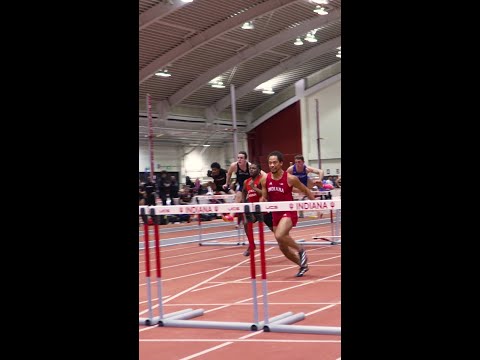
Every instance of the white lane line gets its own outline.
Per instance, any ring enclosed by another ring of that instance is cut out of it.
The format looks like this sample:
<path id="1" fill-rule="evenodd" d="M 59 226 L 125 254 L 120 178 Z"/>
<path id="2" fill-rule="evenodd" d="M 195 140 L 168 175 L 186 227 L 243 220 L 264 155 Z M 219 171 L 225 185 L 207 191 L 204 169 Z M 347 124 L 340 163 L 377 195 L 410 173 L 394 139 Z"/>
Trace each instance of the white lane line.
<path id="1" fill-rule="evenodd" d="M 162 277 L 162 282 L 165 282 L 188 277 L 215 271 L 217 271 L 228 268 L 228 266 L 224 266 L 224 267 L 217 268 L 203 271 L 189 274 L 176 277 L 172 278 L 164 279 Z M 142 283 L 138 285 L 141 286 L 146 286 L 147 283 Z"/>
<path id="2" fill-rule="evenodd" d="M 285 264 L 283 268 L 276 270 L 271 271 L 267 271 L 267 275 L 268 275 L 281 271 L 288 270 L 293 268 L 298 267 L 298 265 L 288 266 L 285 267 Z M 219 284 L 215 284 L 210 286 L 203 287 L 195 290 L 193 292 L 207 289 L 220 286 L 225 284 L 227 283 L 223 283 Z M 340 255 L 333 257 L 309 262 L 309 265 L 312 264 L 329 260 L 340 257 Z M 237 283 L 242 281 L 246 281 L 250 279 L 250 277 L 247 277 L 232 281 L 231 283 Z M 283 255 L 281 255 L 277 257 L 282 257 L 285 255 L 281 254 Z"/>
<path id="3" fill-rule="evenodd" d="M 139 342 L 220 342 L 225 341 L 232 342 L 264 342 L 268 343 L 270 342 L 277 343 L 275 342 L 285 343 L 285 340 L 275 339 L 140 339 Z M 289 339 L 288 342 L 301 343 L 340 343 L 342 340 L 297 340 Z"/>
<path id="4" fill-rule="evenodd" d="M 255 332 L 254 332 L 241 337 L 240 338 L 236 340 L 230 339 L 225 339 L 221 341 L 228 341 L 226 342 L 202 351 L 183 358 L 179 360 L 189 360 L 205 354 L 216 350 L 232 344 L 238 341 L 241 341 L 257 335 L 263 333 L 263 330 Z M 324 310 L 329 307 L 325 307 L 325 308 L 320 309 L 316 312 Z M 294 341 L 290 339 L 286 342 L 296 342 Z M 331 341 L 325 340 L 325 342 L 334 342 L 334 341 L 330 340 Z M 285 340 L 277 340 L 280 342 L 285 342 Z M 339 340 L 335 341 L 339 343 L 342 340 Z M 305 341 L 307 340 L 303 341 L 301 342 L 307 342 Z"/>
<path id="5" fill-rule="evenodd" d="M 293 289 L 298 287 L 316 283 L 321 281 L 325 279 L 328 279 L 332 277 L 338 276 L 340 274 L 333 274 L 335 275 L 327 276 L 327 277 L 314 280 L 306 282 L 293 286 L 285 288 L 271 292 L 268 292 L 267 295 L 268 296 L 285 291 Z M 207 313 L 218 310 L 228 307 L 229 306 L 222 306 L 208 310 L 204 312 Z M 249 301 L 253 299 L 251 296 L 250 298 L 242 300 L 235 302 L 236 303 L 243 303 Z M 262 298 L 264 294 L 261 294 L 256 297 L 258 298 Z"/>
<path id="6" fill-rule="evenodd" d="M 166 303 L 200 286 L 218 277 L 239 266 L 247 261 L 249 261 L 249 259 L 248 258 L 236 264 L 213 276 L 193 286 L 178 293 L 174 295 L 169 297 L 164 303 Z M 155 327 L 148 327 L 146 328 L 141 329 L 138 331 L 145 331 Z M 147 309 L 139 313 L 139 315 L 142 315 L 146 313 L 150 309 Z M 157 304 L 153 306 L 152 305 L 152 309 L 158 307 L 158 304 Z"/>

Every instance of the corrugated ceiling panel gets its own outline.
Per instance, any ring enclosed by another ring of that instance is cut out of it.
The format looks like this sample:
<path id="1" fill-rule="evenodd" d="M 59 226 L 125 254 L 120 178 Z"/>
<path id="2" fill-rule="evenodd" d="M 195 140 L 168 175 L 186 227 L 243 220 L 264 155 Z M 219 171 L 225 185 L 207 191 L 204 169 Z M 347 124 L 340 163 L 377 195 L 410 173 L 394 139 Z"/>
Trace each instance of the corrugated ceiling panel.
<path id="1" fill-rule="evenodd" d="M 327 25 L 321 29 L 316 32 L 315 36 L 317 39 L 317 43 L 311 43 L 304 40 L 304 36 L 301 37 L 303 45 L 298 46 L 293 44 L 295 38 L 271 49 L 277 52 L 288 54 L 294 56 L 299 54 L 309 49 L 319 45 L 327 41 L 337 37 L 341 35 L 341 24 L 340 20 L 335 22 Z"/>
<path id="2" fill-rule="evenodd" d="M 255 29 L 250 30 L 246 30 L 239 28 L 234 29 L 222 36 L 239 41 L 245 42 L 249 44 L 256 44 L 264 40 L 269 37 L 273 36 L 284 30 L 288 29 L 292 23 L 305 21 L 318 15 L 306 8 L 304 3 L 300 2 L 296 2 L 289 5 L 264 16 L 262 16 L 254 20 Z"/>
<path id="3" fill-rule="evenodd" d="M 172 62 L 168 68 L 173 76 L 166 78 L 154 76 L 140 84 L 140 100 L 144 100 L 148 92 L 154 101 L 164 100 L 188 84 L 200 75 L 245 49 L 245 45 L 252 46 L 297 24 L 319 16 L 313 12 L 315 5 L 306 0 L 296 2 L 254 19 L 255 30 L 244 30 L 237 26 L 216 39 L 204 44 L 190 53 Z M 195 0 L 147 27 L 139 33 L 140 45 L 140 68 L 144 67 L 156 59 L 180 45 L 189 38 L 210 28 L 230 18 L 234 14 L 269 0 Z M 304 42 L 303 46 L 295 46 L 292 39 L 236 66 L 220 75 L 227 88 L 221 89 L 212 88 L 207 84 L 192 94 L 178 105 L 195 107 L 200 109 L 210 106 L 230 93 L 230 82 L 238 88 L 289 58 L 293 57 L 325 42 L 341 35 L 341 22 L 340 20 L 328 24 L 316 32 L 317 43 Z M 297 81 L 341 60 L 335 56 L 337 51 L 333 48 L 330 52 L 310 60 L 294 69 L 280 74 L 273 79 L 275 83 L 274 89 L 277 94 Z M 245 113 L 251 111 L 275 95 L 269 95 L 252 89 L 247 95 L 236 101 L 237 112 Z M 139 0 L 139 12 L 143 12 L 162 2 L 161 0 Z M 340 8 L 341 0 L 331 0 L 328 9 Z M 224 110 L 231 111 L 231 106 Z"/>
<path id="4" fill-rule="evenodd" d="M 158 57 L 171 50 L 182 43 L 189 32 L 190 31 L 171 27 L 160 23 L 156 23 L 139 32 L 139 50 L 140 68 L 143 68 Z"/>
<path id="5" fill-rule="evenodd" d="M 201 32 L 229 18 L 229 16 L 241 9 L 251 7 L 259 3 L 265 2 L 266 0 L 261 1 L 257 0 L 238 0 L 234 1 L 218 0 L 197 0 L 164 18 L 166 21 L 173 22 L 179 25 L 198 28 Z"/>
<path id="6" fill-rule="evenodd" d="M 162 0 L 139 0 L 139 14 L 140 14 L 144 12 L 162 2 L 164 1 Z"/>
<path id="7" fill-rule="evenodd" d="M 198 90 L 187 98 L 183 100 L 183 103 L 190 104 L 198 104 L 202 102 L 208 102 L 211 104 L 219 100 L 224 96 L 228 94 L 230 85 L 232 82 L 238 88 L 250 80 L 278 64 L 277 62 L 271 60 L 263 59 L 261 61 L 252 59 L 237 67 L 233 77 L 230 79 L 230 72 L 223 74 L 222 80 L 226 86 L 226 89 L 213 89 L 216 90 L 228 90 L 221 96 L 211 100 L 210 93 L 205 91 L 212 87 L 206 86 Z"/>
<path id="8" fill-rule="evenodd" d="M 297 67 L 293 70 L 287 71 L 273 78 L 272 81 L 276 84 L 273 89 L 278 93 L 293 83 L 305 77 L 339 61 L 340 60 L 336 55 L 336 51 L 332 51 L 311 60 Z M 237 109 L 241 111 L 250 111 L 273 95 L 264 94 L 259 91 L 254 90 L 242 98 L 237 100 Z"/>

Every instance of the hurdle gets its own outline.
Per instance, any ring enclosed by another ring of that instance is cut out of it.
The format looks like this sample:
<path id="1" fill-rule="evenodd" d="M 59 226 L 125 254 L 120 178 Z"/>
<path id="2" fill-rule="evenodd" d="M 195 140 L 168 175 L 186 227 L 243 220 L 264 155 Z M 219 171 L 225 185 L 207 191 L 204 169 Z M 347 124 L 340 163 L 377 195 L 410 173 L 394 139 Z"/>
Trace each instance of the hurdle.
<path id="1" fill-rule="evenodd" d="M 308 333 L 323 334 L 334 331 L 325 327 L 316 327 L 312 328 L 298 327 L 292 328 L 290 324 L 305 319 L 305 313 L 294 314 L 290 311 L 270 318 L 268 311 L 268 295 L 266 279 L 265 244 L 263 232 L 263 218 L 260 217 L 262 221 L 259 222 L 260 247 L 260 255 L 262 263 L 262 282 L 264 313 L 264 321 L 258 321 L 258 310 L 254 312 L 253 322 L 202 321 L 189 319 L 203 314 L 203 309 L 197 310 L 187 309 L 183 311 L 166 315 L 161 313 L 158 319 L 153 317 L 150 299 L 148 325 L 155 323 L 159 326 L 166 327 L 179 327 L 236 330 L 248 330 L 253 331 L 262 330 L 267 331 L 292 332 L 311 331 Z M 340 200 L 309 200 L 300 205 L 293 201 L 287 201 L 271 203 L 266 202 L 260 203 L 234 204 L 241 207 L 239 213 L 247 212 L 254 208 L 256 212 L 272 211 L 273 206 L 275 211 L 298 211 L 300 206 L 309 209 L 322 210 L 340 208 Z M 142 206 L 144 215 L 145 207 L 149 209 L 152 215 L 169 214 L 199 214 L 203 212 L 212 212 L 211 206 L 203 205 L 173 205 L 168 206 Z M 252 289 L 256 287 L 256 275 L 252 264 L 253 254 L 252 250 L 251 255 L 251 271 Z M 231 204 L 214 204 L 217 212 L 227 212 Z M 161 279 L 160 264 L 157 265 L 157 279 Z M 149 249 L 148 234 L 145 239 L 145 249 Z M 159 309 L 163 309 L 161 304 L 163 300 L 159 295 Z M 148 279 L 150 276 L 149 268 L 147 269 Z M 255 289 L 254 298 L 258 297 Z M 148 229 L 145 225 L 145 235 Z M 147 280 L 147 287 L 150 281 Z"/>
<path id="2" fill-rule="evenodd" d="M 267 294 L 268 294 L 266 281 L 267 279 L 266 270 L 265 249 L 264 242 L 263 225 L 264 227 L 261 205 L 257 204 L 255 207 L 255 211 L 260 219 L 258 226 L 259 226 L 260 251 L 261 258 L 262 282 L 264 309 L 265 318 L 263 330 L 266 332 L 300 333 L 307 334 L 330 335 L 341 335 L 341 328 L 339 327 L 318 326 L 290 325 L 305 319 L 305 314 L 302 312 L 285 317 L 272 323 L 268 321 L 268 303 Z M 254 253 L 251 249 L 251 255 Z"/>
<path id="3" fill-rule="evenodd" d="M 260 250 L 261 269 L 262 289 L 263 303 L 264 313 L 263 330 L 268 329 L 274 324 L 281 324 L 288 323 L 288 324 L 303 320 L 306 316 L 302 313 L 294 314 L 292 312 L 290 315 L 274 321 L 270 321 L 269 317 L 268 300 L 267 277 L 266 266 L 265 249 L 265 245 L 263 229 L 264 222 L 263 221 L 263 215 L 261 211 L 260 212 L 261 207 L 257 204 L 255 207 L 255 213 L 259 219 L 258 223 Z M 250 249 L 250 256 L 253 260 L 254 254 L 254 249 Z M 253 231 L 251 232 L 252 236 L 253 236 Z"/>
<path id="4" fill-rule="evenodd" d="M 330 200 L 334 197 L 333 196 L 332 192 L 329 190 L 315 191 L 311 190 L 311 193 L 315 196 L 316 200 Z M 296 192 L 291 193 L 296 200 L 300 199 L 305 199 L 306 197 L 307 196 L 302 193 Z"/>
<path id="5" fill-rule="evenodd" d="M 151 288 L 151 278 L 150 259 L 149 236 L 148 221 L 144 221 L 144 236 L 145 264 L 147 287 L 147 302 L 148 318 L 139 318 L 139 325 L 152 326 L 158 324 L 159 321 L 166 318 L 171 319 L 187 319 L 198 316 L 203 315 L 204 309 L 197 310 L 189 309 L 182 310 L 172 313 L 164 314 L 163 307 L 163 301 L 161 275 L 160 240 L 158 219 L 153 208 L 149 213 L 152 218 L 154 226 L 155 244 L 156 269 L 157 281 L 157 291 L 159 315 L 155 317 L 153 316 L 153 312 Z M 143 218 L 146 218 L 146 207 L 142 206 L 139 210 Z"/>
<path id="6" fill-rule="evenodd" d="M 331 223 L 332 235 L 313 236 L 312 239 L 315 240 L 324 240 L 329 242 L 333 245 L 337 245 L 341 244 L 341 237 L 339 229 L 339 225 L 341 217 L 341 210 L 336 208 L 335 212 L 335 216 L 333 216 L 333 210 L 330 210 L 331 215 L 330 220 L 331 218 Z M 334 240 L 329 240 L 329 239 L 333 239 Z"/>
<path id="7" fill-rule="evenodd" d="M 336 245 L 341 243 L 335 240 L 329 240 L 329 238 L 334 238 L 338 237 L 334 234 L 338 233 L 338 227 L 336 233 L 334 228 L 333 219 L 333 215 L 330 222 L 331 224 L 331 233 L 334 235 L 327 235 L 320 237 L 313 237 L 313 240 L 325 240 L 321 242 L 315 241 L 307 241 L 303 239 L 297 240 L 297 244 L 308 246 L 329 245 Z M 248 244 L 247 242 L 243 241 L 240 241 L 240 235 L 238 235 L 238 242 L 221 242 L 213 240 L 206 242 L 200 242 L 198 246 L 244 246 Z M 333 199 L 331 191 L 312 191 L 310 192 L 316 196 L 316 200 L 329 200 Z M 299 201 L 304 201 L 307 197 L 298 193 L 293 193 L 294 200 Z M 270 241 L 271 242 L 265 242 L 265 245 L 273 246 L 277 246 L 279 243 Z M 299 205 L 300 209 L 299 210 L 301 214 L 304 210 L 304 205 Z M 257 241 L 255 245 L 260 245 Z M 334 211 L 330 210 L 331 215 Z M 224 198 L 224 195 L 219 195 Z M 242 240 L 243 240 L 243 232 L 242 234 Z M 240 232 L 240 226 L 238 230 Z"/>
<path id="8" fill-rule="evenodd" d="M 226 200 L 232 200 L 227 202 L 231 204 L 235 196 L 234 194 L 227 194 L 225 195 L 198 195 L 194 196 L 195 200 L 197 204 L 209 204 L 208 202 L 204 202 L 202 201 L 217 200 L 221 199 Z"/>
<path id="9" fill-rule="evenodd" d="M 237 238 L 237 242 L 221 242 L 209 240 L 206 240 L 206 242 L 202 242 L 200 237 L 199 246 L 244 246 L 248 244 L 244 240 L 244 232 L 241 231 L 240 225 L 237 230 L 238 230 Z M 215 199 L 233 199 L 235 195 L 231 194 L 232 195 L 209 195 L 205 196 L 201 195 L 195 197 L 198 204 L 200 199 L 204 199 L 208 200 Z M 331 191 L 311 191 L 316 197 L 317 199 L 324 200 L 332 199 L 332 195 Z M 330 241 L 328 242 L 305 242 L 302 244 L 307 246 L 314 245 L 332 245 L 336 243 Z M 307 197 L 298 193 L 293 194 L 295 200 L 301 200 Z M 274 246 L 279 244 L 276 242 L 266 242 L 265 245 L 270 245 Z M 258 241 L 255 245 L 259 245 Z M 242 238 L 240 241 L 240 237 Z"/>
<path id="10" fill-rule="evenodd" d="M 163 327 L 175 327 L 198 328 L 232 330 L 237 330 L 256 331 L 262 329 L 265 324 L 263 321 L 259 323 L 258 314 L 258 307 L 256 287 L 256 282 L 255 263 L 253 251 L 250 256 L 250 267 L 252 291 L 253 295 L 252 299 L 253 303 L 253 322 L 209 321 L 190 320 L 180 319 L 176 316 L 172 316 L 167 318 L 161 318 L 158 322 L 158 326 Z M 292 316 L 292 312 L 287 312 L 266 320 L 274 323 L 285 318 Z M 243 211 L 249 212 L 249 208 L 246 204 Z M 250 232 L 252 229 L 251 223 L 248 224 L 249 230 Z M 183 211 L 180 207 L 179 211 Z M 253 230 L 251 235 L 253 236 Z"/>
<path id="11" fill-rule="evenodd" d="M 198 195 L 194 196 L 195 202 L 198 204 L 212 204 L 208 201 L 215 200 L 226 200 L 225 204 L 226 203 L 232 203 L 233 200 L 235 196 L 234 194 L 227 194 L 225 195 Z M 244 241 L 243 231 L 241 234 L 240 224 L 237 229 L 237 233 L 238 243 Z M 199 226 L 199 241 L 202 241 L 201 230 L 201 225 L 200 214 L 199 216 L 198 224 Z M 199 244 L 202 245 L 202 243 Z"/>

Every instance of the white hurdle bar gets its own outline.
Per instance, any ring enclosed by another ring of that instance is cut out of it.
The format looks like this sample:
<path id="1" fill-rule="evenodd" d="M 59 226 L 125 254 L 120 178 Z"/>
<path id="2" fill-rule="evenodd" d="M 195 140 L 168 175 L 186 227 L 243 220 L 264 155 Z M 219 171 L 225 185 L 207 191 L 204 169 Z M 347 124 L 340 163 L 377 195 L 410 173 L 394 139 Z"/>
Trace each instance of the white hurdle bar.
<path id="1" fill-rule="evenodd" d="M 203 315 L 203 309 L 195 310 L 188 308 L 190 309 L 186 309 L 166 314 L 164 314 L 163 319 L 188 319 L 196 316 Z M 157 316 L 150 319 L 151 318 L 139 318 L 139 325 L 147 325 L 145 326 L 157 325 L 161 320 L 161 316 Z"/>
<path id="2" fill-rule="evenodd" d="M 211 241 L 199 243 L 199 246 L 248 246 L 248 242 L 242 241 L 244 242 L 225 242 Z M 300 239 L 295 242 L 300 245 L 312 246 L 317 245 L 336 245 L 340 243 L 334 240 L 330 241 L 325 241 L 321 242 L 315 241 L 307 241 L 303 239 Z M 273 241 L 268 241 L 264 242 L 265 245 L 274 246 L 279 244 Z M 334 237 L 332 236 L 325 236 L 325 238 L 330 237 Z M 256 245 L 259 245 L 259 242 L 255 242 Z M 318 239 L 323 239 L 323 237 L 321 238 L 319 237 Z"/>
<path id="3" fill-rule="evenodd" d="M 233 200 L 235 196 L 235 194 L 227 194 L 223 195 L 197 195 L 192 198 L 197 202 L 197 205 L 200 201 L 219 200 Z M 311 191 L 312 194 L 319 197 L 324 196 L 330 197 L 333 196 L 332 192 L 330 191 Z M 294 199 L 299 200 L 304 199 L 306 195 L 294 192 L 293 195 Z"/>
<path id="4" fill-rule="evenodd" d="M 269 202 L 247 203 L 235 203 L 213 204 L 183 205 L 151 206 L 139 206 L 139 214 L 141 214 L 141 209 L 144 208 L 146 213 L 150 213 L 151 209 L 155 209 L 155 215 L 193 214 L 208 213 L 224 213 L 229 212 L 244 213 L 244 206 L 248 206 L 253 213 L 256 205 L 260 205 L 260 212 L 285 211 L 301 211 L 324 210 L 332 210 L 341 209 L 341 201 L 338 199 L 333 199 L 331 200 L 315 200 L 293 201 Z"/>
<path id="5" fill-rule="evenodd" d="M 326 335 L 341 335 L 341 327 L 315 326 L 301 325 L 297 325 L 283 324 L 279 322 L 264 326 L 263 330 L 266 332 L 272 332 L 295 333 L 307 334 Z M 298 320 L 286 318 L 287 321 L 292 321 L 293 320 L 298 321 Z M 301 316 L 301 313 L 296 315 Z"/>
<path id="6" fill-rule="evenodd" d="M 256 331 L 264 329 L 264 321 L 261 321 L 256 324 L 254 323 L 237 322 L 215 321 L 186 320 L 180 320 L 177 318 L 170 317 L 165 319 L 158 322 L 158 325 L 162 327 L 176 327 L 197 328 L 214 329 L 235 330 Z M 275 324 L 285 318 L 290 318 L 293 314 L 292 312 L 287 312 L 268 319 L 271 324 Z"/>

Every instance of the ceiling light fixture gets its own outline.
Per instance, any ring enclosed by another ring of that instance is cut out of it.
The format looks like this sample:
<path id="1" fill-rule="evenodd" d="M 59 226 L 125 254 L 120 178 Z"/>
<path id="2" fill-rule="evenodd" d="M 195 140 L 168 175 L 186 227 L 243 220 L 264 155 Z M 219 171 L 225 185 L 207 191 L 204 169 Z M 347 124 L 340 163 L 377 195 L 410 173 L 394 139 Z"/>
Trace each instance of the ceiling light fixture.
<path id="1" fill-rule="evenodd" d="M 253 21 L 250 21 L 246 22 L 242 25 L 242 29 L 254 29 Z"/>
<path id="2" fill-rule="evenodd" d="M 314 35 L 313 33 L 309 32 L 306 36 L 304 40 L 310 42 L 317 42 L 317 40 Z"/>
<path id="3" fill-rule="evenodd" d="M 315 9 L 312 11 L 320 15 L 326 15 L 329 13 L 324 9 L 326 8 L 319 6 L 321 5 L 317 5 Z"/>
<path id="4" fill-rule="evenodd" d="M 330 2 L 327 0 L 311 0 L 312 3 L 321 4 L 327 5 Z"/>
<path id="5" fill-rule="evenodd" d="M 209 81 L 210 86 L 214 88 L 225 88 L 225 85 L 223 83 L 222 78 L 223 77 L 219 76 Z"/>
<path id="6" fill-rule="evenodd" d="M 216 88 L 225 88 L 225 86 L 222 81 L 217 81 L 219 82 L 213 83 L 212 82 L 211 87 Z"/>
<path id="7" fill-rule="evenodd" d="M 155 73 L 156 76 L 166 77 L 170 77 L 171 76 L 171 72 L 170 74 L 166 68 L 165 70 L 161 70 Z"/>
<path id="8" fill-rule="evenodd" d="M 303 43 L 300 37 L 298 37 L 294 43 L 294 45 L 303 45 Z"/>
<path id="9" fill-rule="evenodd" d="M 268 84 L 263 84 L 257 88 L 259 89 L 257 90 L 262 90 L 262 93 L 267 94 L 273 94 L 275 93 L 272 88 L 272 85 Z"/>

